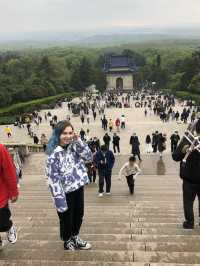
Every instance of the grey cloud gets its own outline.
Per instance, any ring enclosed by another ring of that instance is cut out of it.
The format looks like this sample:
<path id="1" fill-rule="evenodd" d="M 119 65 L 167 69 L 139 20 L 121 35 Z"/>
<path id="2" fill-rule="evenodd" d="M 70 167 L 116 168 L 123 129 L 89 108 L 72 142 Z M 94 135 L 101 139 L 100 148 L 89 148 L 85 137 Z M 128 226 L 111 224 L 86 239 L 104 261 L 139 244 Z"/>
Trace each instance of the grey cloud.
<path id="1" fill-rule="evenodd" d="M 0 34 L 8 32 L 43 31 L 43 30 L 52 31 L 50 30 L 85 29 L 118 26 L 148 26 L 171 25 L 185 23 L 200 23 L 200 0 L 113 0 L 0 0 Z"/>

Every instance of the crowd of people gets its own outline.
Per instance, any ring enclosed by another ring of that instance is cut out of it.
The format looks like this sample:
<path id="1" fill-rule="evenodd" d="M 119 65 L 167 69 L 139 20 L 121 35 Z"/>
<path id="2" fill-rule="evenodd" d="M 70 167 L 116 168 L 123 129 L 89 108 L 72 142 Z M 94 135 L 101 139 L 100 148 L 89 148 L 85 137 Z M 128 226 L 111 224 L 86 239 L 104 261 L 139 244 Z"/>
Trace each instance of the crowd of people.
<path id="1" fill-rule="evenodd" d="M 32 113 L 32 124 L 29 120 L 26 124 L 27 133 L 33 138 L 34 143 L 43 145 L 44 150 L 48 156 L 46 164 L 46 172 L 48 179 L 48 184 L 54 202 L 60 225 L 60 237 L 63 242 L 64 250 L 90 249 L 91 245 L 88 241 L 81 239 L 79 235 L 84 213 L 84 186 L 90 183 L 96 182 L 98 173 L 98 197 L 111 196 L 112 182 L 112 173 L 116 160 L 116 155 L 120 153 L 121 149 L 120 144 L 120 134 L 121 130 L 126 130 L 127 124 L 126 118 L 123 113 L 114 121 L 106 116 L 105 111 L 106 108 L 132 108 L 131 96 L 135 101 L 135 108 L 145 108 L 145 118 L 149 115 L 158 115 L 164 124 L 171 120 L 181 121 L 186 124 L 189 118 L 191 122 L 195 122 L 195 130 L 197 137 L 200 135 L 200 120 L 197 116 L 200 107 L 184 108 L 181 114 L 175 110 L 176 105 L 174 96 L 168 95 L 146 95 L 143 93 L 129 93 L 125 96 L 112 93 L 106 93 L 93 98 L 90 94 L 77 105 L 68 102 L 67 107 L 69 112 L 64 120 L 59 121 L 57 115 L 52 116 L 51 112 L 44 113 L 44 118 L 37 112 Z M 194 226 L 193 204 L 196 196 L 200 197 L 200 182 L 199 172 L 200 154 L 196 146 L 185 140 L 181 140 L 178 132 L 176 129 L 170 137 L 172 158 L 176 161 L 181 161 L 181 177 L 183 180 L 183 191 L 185 222 L 183 224 L 184 229 L 192 229 Z M 9 206 L 9 201 L 16 202 L 18 197 L 19 182 L 18 181 L 22 176 L 22 164 L 19 157 L 14 149 L 8 150 L 2 145 L 0 145 L 0 160 L 1 164 L 0 173 L 0 233 L 5 231 L 9 242 L 14 243 L 17 241 L 17 234 L 16 229 L 11 219 L 11 212 Z M 125 179 L 127 183 L 130 195 L 133 195 L 135 190 L 135 182 L 141 170 L 137 160 L 142 161 L 140 147 L 140 137 L 134 132 L 130 137 L 129 141 L 130 149 L 130 156 L 128 160 L 121 168 L 119 172 L 119 180 Z M 147 135 L 145 140 L 146 152 L 154 154 L 158 152 L 161 159 L 166 148 L 167 134 L 157 131 Z M 89 125 L 91 121 L 90 111 L 94 121 L 99 118 L 103 132 L 106 131 L 101 141 L 97 136 L 90 136 L 90 129 L 84 130 L 84 124 Z M 43 133 L 40 140 L 32 129 L 34 123 L 38 128 L 44 119 L 52 128 L 53 132 L 49 139 Z M 80 117 L 82 127 L 79 133 L 76 133 L 71 121 L 71 117 L 78 114 Z M 6 127 L 5 132 L 9 138 L 12 137 L 12 128 Z M 17 126 L 25 129 L 24 123 L 18 122 Z M 182 163 L 187 154 L 186 163 Z M 3 244 L 0 237 L 0 245 Z"/>

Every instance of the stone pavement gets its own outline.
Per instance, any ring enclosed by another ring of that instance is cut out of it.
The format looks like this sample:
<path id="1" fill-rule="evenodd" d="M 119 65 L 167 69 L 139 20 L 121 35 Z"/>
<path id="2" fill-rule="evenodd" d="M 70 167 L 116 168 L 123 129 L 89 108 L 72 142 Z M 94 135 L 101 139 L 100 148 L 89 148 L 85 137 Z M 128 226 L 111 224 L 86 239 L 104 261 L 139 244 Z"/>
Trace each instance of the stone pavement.
<path id="1" fill-rule="evenodd" d="M 47 188 L 41 162 L 45 160 L 45 156 L 41 154 L 32 154 L 24 167 L 24 178 L 21 183 L 20 198 L 18 202 L 12 206 L 13 218 L 17 225 L 19 233 L 19 240 L 14 246 L 10 245 L 0 252 L 0 266 L 5 265 L 9 266 L 56 265 L 86 266 L 95 265 L 104 266 L 125 265 L 129 266 L 184 265 L 200 265 L 200 230 L 196 220 L 196 226 L 194 230 L 183 230 L 181 226 L 183 219 L 181 185 L 177 172 L 177 167 L 171 170 L 173 162 L 167 156 L 163 158 L 167 171 L 165 175 L 157 175 L 152 166 L 152 162 L 145 157 L 143 163 L 147 169 L 150 169 L 151 174 L 146 170 L 136 181 L 135 196 L 129 196 L 126 181 L 117 179 L 119 164 L 115 165 L 111 196 L 97 197 L 97 184 L 91 184 L 86 187 L 85 216 L 80 236 L 92 242 L 93 250 L 71 252 L 63 250 L 62 243 L 59 239 L 59 231 L 57 215 Z M 195 206 L 195 213 L 198 218 L 197 206 Z"/>
<path id="2" fill-rule="evenodd" d="M 187 125 L 178 123 L 174 121 L 171 121 L 167 123 L 164 123 L 160 121 L 159 117 L 153 115 L 145 117 L 144 112 L 145 108 L 135 108 L 134 101 L 131 102 L 132 108 L 110 108 L 106 109 L 105 114 L 108 119 L 112 118 L 114 122 L 118 116 L 119 118 L 123 113 L 126 118 L 126 123 L 127 125 L 125 130 L 121 130 L 119 134 L 121 139 L 120 145 L 122 154 L 128 154 L 131 152 L 131 148 L 129 144 L 130 137 L 134 131 L 139 137 L 141 145 L 141 153 L 145 153 L 146 151 L 145 143 L 146 135 L 151 134 L 157 130 L 162 133 L 166 133 L 168 138 L 167 145 L 167 149 L 165 153 L 170 153 L 170 139 L 171 134 L 176 130 L 180 131 L 179 132 L 182 136 L 187 126 Z M 102 138 L 105 133 L 101 126 L 100 116 L 98 114 L 95 122 L 91 115 L 91 122 L 88 126 L 85 122 L 82 126 L 80 117 L 71 117 L 71 121 L 77 132 L 83 127 L 85 131 L 89 128 L 91 137 L 98 136 L 102 141 Z M 27 134 L 25 129 L 20 129 L 16 127 L 12 126 L 13 130 L 13 135 L 9 140 L 4 132 L 4 126 L 0 126 L 0 142 L 3 143 L 23 143 L 33 143 L 33 141 Z M 43 123 L 38 127 L 35 125 L 33 125 L 34 131 L 40 139 L 41 134 L 44 133 L 49 137 L 52 132 L 48 122 L 43 121 Z M 66 119 L 68 112 L 66 103 L 63 103 L 63 107 L 61 108 L 50 110 L 53 115 L 56 114 L 59 120 Z M 180 111 L 184 108 L 177 103 L 175 109 Z M 44 117 L 44 113 L 48 111 L 44 109 L 41 113 L 42 117 Z M 113 133 L 109 133 L 112 138 Z"/>

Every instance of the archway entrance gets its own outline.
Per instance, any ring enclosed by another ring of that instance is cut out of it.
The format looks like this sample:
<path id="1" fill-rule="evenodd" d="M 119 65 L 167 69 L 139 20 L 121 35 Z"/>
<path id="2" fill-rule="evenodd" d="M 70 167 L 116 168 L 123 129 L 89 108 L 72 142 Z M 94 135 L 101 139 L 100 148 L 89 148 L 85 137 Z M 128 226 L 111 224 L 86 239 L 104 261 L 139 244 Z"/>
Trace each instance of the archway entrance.
<path id="1" fill-rule="evenodd" d="M 117 78 L 116 83 L 116 89 L 119 90 L 123 90 L 123 79 L 121 78 Z"/>

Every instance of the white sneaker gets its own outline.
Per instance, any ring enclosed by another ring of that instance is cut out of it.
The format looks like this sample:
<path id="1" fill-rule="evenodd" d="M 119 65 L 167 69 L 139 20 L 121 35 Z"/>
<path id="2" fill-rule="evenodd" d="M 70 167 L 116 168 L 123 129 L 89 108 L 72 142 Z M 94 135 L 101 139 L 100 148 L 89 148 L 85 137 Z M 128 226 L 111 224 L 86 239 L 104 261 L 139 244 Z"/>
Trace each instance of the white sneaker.
<path id="1" fill-rule="evenodd" d="M 103 197 L 103 193 L 99 193 L 98 197 L 99 195 L 99 197 Z"/>
<path id="2" fill-rule="evenodd" d="M 86 250 L 87 250 L 91 249 L 92 245 L 88 242 L 83 240 L 78 236 L 74 236 L 73 238 L 74 244 L 77 249 Z"/>
<path id="3" fill-rule="evenodd" d="M 109 192 L 107 192 L 106 195 L 111 195 L 111 193 Z"/>
<path id="4" fill-rule="evenodd" d="M 17 234 L 15 226 L 13 225 L 7 233 L 7 238 L 10 243 L 15 244 L 17 240 Z"/>

